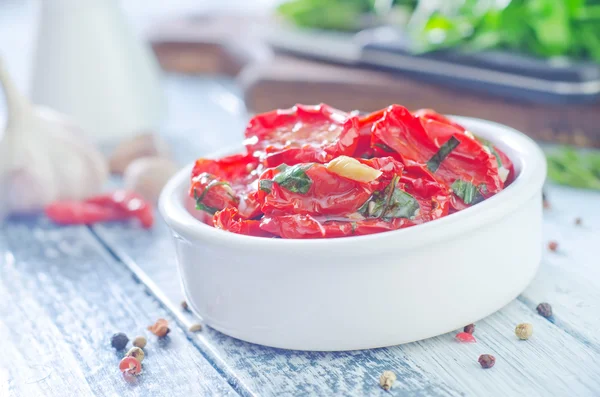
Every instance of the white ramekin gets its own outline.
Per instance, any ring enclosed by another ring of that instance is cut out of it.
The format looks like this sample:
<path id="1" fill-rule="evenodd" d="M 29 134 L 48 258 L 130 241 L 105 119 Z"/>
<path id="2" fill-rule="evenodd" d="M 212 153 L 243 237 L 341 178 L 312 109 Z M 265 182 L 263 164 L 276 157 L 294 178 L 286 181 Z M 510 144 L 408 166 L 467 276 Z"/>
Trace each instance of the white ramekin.
<path id="1" fill-rule="evenodd" d="M 366 236 L 313 240 L 270 239 L 233 234 L 204 225 L 190 213 L 187 192 L 191 165 L 174 176 L 162 192 L 159 209 L 173 233 L 180 273 L 188 304 L 211 327 L 233 337 L 259 344 L 288 349 L 328 351 L 373 348 L 410 342 L 449 332 L 487 316 L 505 305 L 523 291 L 534 276 L 541 258 L 542 188 L 546 172 L 545 158 L 539 147 L 525 135 L 506 126 L 478 119 L 455 117 L 457 121 L 473 132 L 492 141 L 508 155 L 515 164 L 518 176 L 512 184 L 495 196 L 464 211 L 416 227 Z"/>

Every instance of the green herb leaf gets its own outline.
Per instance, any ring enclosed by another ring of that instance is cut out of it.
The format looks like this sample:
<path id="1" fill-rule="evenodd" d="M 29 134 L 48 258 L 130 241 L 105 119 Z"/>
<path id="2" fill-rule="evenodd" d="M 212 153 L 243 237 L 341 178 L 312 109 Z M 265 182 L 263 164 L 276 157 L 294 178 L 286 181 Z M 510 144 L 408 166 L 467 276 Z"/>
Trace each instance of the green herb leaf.
<path id="1" fill-rule="evenodd" d="M 379 147 L 382 151 L 390 153 L 393 153 L 394 151 L 394 149 L 393 149 L 387 145 L 383 143 L 375 143 L 374 145 L 375 147 Z"/>
<path id="2" fill-rule="evenodd" d="M 371 196 L 357 211 L 367 218 L 381 218 L 385 219 L 394 218 L 405 218 L 410 219 L 417 215 L 420 208 L 418 201 L 414 197 L 397 186 L 400 177 L 395 176 L 383 192 L 374 192 Z"/>
<path id="3" fill-rule="evenodd" d="M 299 164 L 290 167 L 286 165 L 282 165 L 281 172 L 274 177 L 273 181 L 277 183 L 280 186 L 294 193 L 306 194 L 310 188 L 313 182 L 308 176 L 306 172 L 313 164 Z"/>
<path id="4" fill-rule="evenodd" d="M 451 136 L 449 140 L 443 144 L 427 163 L 427 168 L 432 172 L 436 172 L 442 162 L 460 143 L 458 139 L 453 136 Z"/>
<path id="5" fill-rule="evenodd" d="M 206 177 L 213 179 L 206 186 L 200 195 L 194 189 L 194 198 L 196 202 L 196 209 L 208 212 L 212 215 L 221 209 L 208 206 L 202 203 L 207 194 L 209 190 L 217 186 L 227 186 L 231 189 L 229 184 L 227 182 L 223 181 L 216 180 L 212 175 L 206 173 Z M 229 193 L 228 194 L 233 200 L 236 197 Z M 202 177 L 202 174 L 199 176 Z"/>
<path id="6" fill-rule="evenodd" d="M 500 157 L 498 153 L 491 142 L 489 140 L 476 136 L 474 137 L 484 146 L 490 150 L 490 151 L 495 157 L 497 161 L 498 168 L 502 168 L 503 164 Z"/>
<path id="7" fill-rule="evenodd" d="M 259 189 L 266 192 L 266 193 L 270 193 L 272 188 L 273 182 L 274 181 L 270 180 L 264 179 L 266 180 L 260 180 L 259 185 Z"/>
<path id="8" fill-rule="evenodd" d="M 451 187 L 454 193 L 467 205 L 476 204 L 484 200 L 485 198 L 479 190 L 485 188 L 486 192 L 488 187 L 482 184 L 478 187 L 470 182 L 458 179 L 451 185 Z"/>
<path id="9" fill-rule="evenodd" d="M 586 153 L 580 152 L 568 147 L 564 147 L 547 155 L 548 175 L 551 180 L 557 183 L 574 187 L 600 190 L 600 152 L 596 151 L 591 151 Z"/>

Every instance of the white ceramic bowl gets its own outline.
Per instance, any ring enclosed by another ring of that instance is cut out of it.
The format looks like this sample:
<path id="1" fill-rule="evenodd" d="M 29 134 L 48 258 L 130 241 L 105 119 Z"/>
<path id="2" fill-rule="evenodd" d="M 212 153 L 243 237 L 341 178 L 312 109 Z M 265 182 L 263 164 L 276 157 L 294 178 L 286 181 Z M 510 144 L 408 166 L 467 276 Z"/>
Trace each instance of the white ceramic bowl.
<path id="1" fill-rule="evenodd" d="M 188 304 L 211 327 L 233 337 L 259 344 L 288 349 L 328 351 L 374 348 L 415 341 L 452 331 L 483 318 L 504 306 L 524 290 L 536 273 L 541 258 L 542 188 L 546 171 L 545 157 L 539 147 L 524 135 L 506 126 L 482 120 L 456 117 L 457 121 L 475 133 L 496 143 L 514 162 L 518 176 L 512 184 L 495 196 L 464 211 L 415 227 L 372 235 L 333 239 L 299 240 L 273 239 L 246 236 L 215 229 L 198 221 L 186 208 L 190 166 L 181 171 L 168 183 L 161 196 L 160 211 L 174 234 L 180 273 Z"/>

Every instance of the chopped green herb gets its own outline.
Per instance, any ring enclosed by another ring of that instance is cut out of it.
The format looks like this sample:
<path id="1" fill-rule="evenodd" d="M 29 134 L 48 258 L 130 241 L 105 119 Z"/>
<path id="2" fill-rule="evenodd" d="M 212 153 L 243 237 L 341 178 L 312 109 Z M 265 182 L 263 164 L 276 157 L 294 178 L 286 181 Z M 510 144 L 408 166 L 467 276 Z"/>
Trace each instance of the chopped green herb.
<path id="1" fill-rule="evenodd" d="M 206 178 L 210 178 L 214 179 L 209 182 L 200 195 L 198 195 L 197 190 L 194 189 L 194 198 L 196 202 L 196 209 L 208 212 L 213 214 L 221 209 L 208 206 L 202 203 L 209 190 L 217 186 L 226 186 L 231 189 L 229 184 L 224 181 L 220 181 L 216 179 L 210 174 L 206 174 Z M 228 195 L 233 199 L 235 199 L 235 196 L 228 192 Z"/>
<path id="2" fill-rule="evenodd" d="M 259 189 L 266 192 L 266 193 L 270 193 L 272 188 L 273 182 L 274 181 L 270 180 L 264 179 L 266 180 L 260 180 L 259 185 Z"/>
<path id="3" fill-rule="evenodd" d="M 418 201 L 414 197 L 397 186 L 400 177 L 396 176 L 394 178 L 386 188 L 382 195 L 375 191 L 371 196 L 357 211 L 367 218 L 381 218 L 385 219 L 392 218 L 411 218 L 415 216 L 420 208 Z"/>
<path id="4" fill-rule="evenodd" d="M 568 147 L 564 147 L 556 151 L 547 154 L 548 168 L 548 175 L 551 180 L 557 183 L 575 187 L 600 190 L 600 151 L 579 152 L 572 148 Z"/>
<path id="5" fill-rule="evenodd" d="M 427 168 L 432 172 L 436 172 L 442 162 L 460 143 L 458 139 L 453 136 L 447 141 L 443 144 L 427 163 Z"/>
<path id="6" fill-rule="evenodd" d="M 486 192 L 488 188 L 484 185 L 480 185 L 480 187 L 475 186 L 470 182 L 457 179 L 451 186 L 454 193 L 457 196 L 462 199 L 465 204 L 469 205 L 479 203 L 485 199 L 479 189 L 485 187 Z"/>
<path id="7" fill-rule="evenodd" d="M 476 140 L 477 140 L 484 146 L 490 150 L 490 151 L 495 157 L 497 161 L 498 168 L 504 167 L 500 157 L 498 153 L 491 142 L 487 139 L 476 136 L 475 135 Z"/>
<path id="8" fill-rule="evenodd" d="M 311 167 L 311 165 L 299 164 L 290 167 L 284 164 L 277 168 L 282 171 L 273 178 L 273 182 L 275 182 L 280 186 L 294 193 L 306 194 L 312 185 L 312 181 L 305 172 Z"/>
<path id="9" fill-rule="evenodd" d="M 383 143 L 375 143 L 374 146 L 379 147 L 382 151 L 390 153 L 394 152 L 394 150 L 390 147 L 387 145 Z"/>

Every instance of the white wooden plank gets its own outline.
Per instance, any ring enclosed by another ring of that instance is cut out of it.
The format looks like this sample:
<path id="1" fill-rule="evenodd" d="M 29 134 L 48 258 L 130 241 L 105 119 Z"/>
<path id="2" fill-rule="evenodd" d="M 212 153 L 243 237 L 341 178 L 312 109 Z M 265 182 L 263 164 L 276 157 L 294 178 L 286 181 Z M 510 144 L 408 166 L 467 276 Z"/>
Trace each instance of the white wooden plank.
<path id="1" fill-rule="evenodd" d="M 545 210 L 544 229 L 544 242 L 555 241 L 559 244 L 557 253 L 545 249 L 541 270 L 529 287 L 519 298 L 533 310 L 541 302 L 549 302 L 553 308 L 555 324 L 578 338 L 600 354 L 600 269 L 597 251 L 600 246 L 600 192 L 587 191 L 556 186 L 548 186 L 548 194 L 552 209 Z M 581 216 L 582 224 L 577 226 L 574 220 Z"/>
<path id="2" fill-rule="evenodd" d="M 146 326 L 161 318 L 173 319 L 146 291 L 145 287 L 132 279 L 130 272 L 108 255 L 86 228 L 57 228 L 46 221 L 32 218 L 5 224 L 0 232 L 0 372 L 7 376 L 10 396 L 79 396 L 102 395 L 118 396 L 225 395 L 237 395 L 235 390 L 189 341 L 185 332 L 174 323 L 169 337 L 160 342 L 146 330 Z M 110 336 L 117 331 L 124 331 L 132 338 L 137 335 L 144 335 L 149 339 L 144 362 L 144 373 L 133 382 L 127 382 L 120 374 L 118 363 L 124 352 L 117 353 L 110 345 Z"/>
<path id="3" fill-rule="evenodd" d="M 453 339 L 454 333 L 420 342 L 392 348 L 350 353 L 302 353 L 266 348 L 236 340 L 208 328 L 199 341 L 201 348 L 209 350 L 224 362 L 253 390 L 259 390 L 266 395 L 276 395 L 281 392 L 295 393 L 301 390 L 316 394 L 367 395 L 377 391 L 376 376 L 387 367 L 398 371 L 405 392 L 443 395 L 456 393 L 498 395 L 512 395 L 524 390 L 533 395 L 563 394 L 573 390 L 584 395 L 600 391 L 600 357 L 584 343 L 541 317 L 520 301 L 514 301 L 504 309 L 477 325 L 478 344 L 472 345 L 457 344 Z M 117 255 L 157 286 L 163 299 L 168 300 L 175 309 L 182 296 L 176 273 L 175 252 L 167 238 L 168 232 L 163 224 L 156 226 L 152 233 L 144 236 L 125 225 L 96 226 L 95 230 Z M 520 322 L 534 323 L 535 335 L 530 342 L 520 342 L 514 335 L 514 328 Z M 477 356 L 484 353 L 494 354 L 498 360 L 495 369 L 484 372 L 477 364 Z M 352 380 L 345 380 L 349 373 Z"/>

